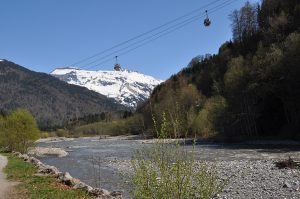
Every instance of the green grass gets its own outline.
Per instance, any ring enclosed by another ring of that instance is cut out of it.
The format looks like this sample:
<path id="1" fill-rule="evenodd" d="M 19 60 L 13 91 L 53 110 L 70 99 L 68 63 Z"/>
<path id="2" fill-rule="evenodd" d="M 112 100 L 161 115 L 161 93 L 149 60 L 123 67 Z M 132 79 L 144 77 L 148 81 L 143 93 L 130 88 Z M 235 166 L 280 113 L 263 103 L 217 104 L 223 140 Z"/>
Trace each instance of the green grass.
<path id="1" fill-rule="evenodd" d="M 8 164 L 4 170 L 7 175 L 8 179 L 14 181 L 21 183 L 17 186 L 17 191 L 20 195 L 20 198 L 41 199 L 88 199 L 93 197 L 88 196 L 84 191 L 80 190 L 73 190 L 66 186 L 59 183 L 54 177 L 48 176 L 35 176 L 37 169 L 33 165 L 22 160 L 10 154 L 6 153 L 1 154 L 8 157 Z"/>

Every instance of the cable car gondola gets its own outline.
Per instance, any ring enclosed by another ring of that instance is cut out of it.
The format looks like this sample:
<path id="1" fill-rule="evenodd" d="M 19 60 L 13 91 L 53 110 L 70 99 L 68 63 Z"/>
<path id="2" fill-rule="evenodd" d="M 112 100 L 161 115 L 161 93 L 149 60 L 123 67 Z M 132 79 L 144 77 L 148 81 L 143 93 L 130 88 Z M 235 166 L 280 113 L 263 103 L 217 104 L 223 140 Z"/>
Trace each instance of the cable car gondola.
<path id="1" fill-rule="evenodd" d="M 118 56 L 115 56 L 116 62 L 116 64 L 114 66 L 114 70 L 117 71 L 121 71 L 121 67 L 119 63 L 118 65 Z"/>
<path id="2" fill-rule="evenodd" d="M 210 26 L 211 22 L 209 18 L 208 17 L 207 10 L 205 11 L 206 13 L 206 18 L 204 20 L 204 26 L 206 27 Z"/>

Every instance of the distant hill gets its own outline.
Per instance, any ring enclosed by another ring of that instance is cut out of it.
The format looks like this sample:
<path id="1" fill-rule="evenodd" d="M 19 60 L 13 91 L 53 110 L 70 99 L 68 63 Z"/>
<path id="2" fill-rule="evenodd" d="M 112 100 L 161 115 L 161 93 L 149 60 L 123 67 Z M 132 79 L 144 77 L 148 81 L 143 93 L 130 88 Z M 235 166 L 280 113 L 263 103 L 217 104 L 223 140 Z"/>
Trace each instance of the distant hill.
<path id="1" fill-rule="evenodd" d="M 131 108 L 136 108 L 138 104 L 143 102 L 148 99 L 154 87 L 161 83 L 162 81 L 150 76 L 142 74 L 137 72 L 125 70 L 117 71 L 93 71 L 83 70 L 75 68 L 57 68 L 50 74 L 70 84 L 82 86 L 116 100 L 121 104 Z"/>
<path id="2" fill-rule="evenodd" d="M 102 112 L 114 112 L 120 110 L 126 110 L 127 108 L 121 105 L 114 100 L 95 92 L 82 87 L 68 84 L 48 74 L 31 71 L 21 66 L 6 60 L 0 60 L 0 110 L 6 112 L 18 108 L 24 108 L 30 111 L 36 119 L 40 128 L 49 128 L 63 125 L 71 119 L 82 117 L 92 114 L 98 114 Z"/>

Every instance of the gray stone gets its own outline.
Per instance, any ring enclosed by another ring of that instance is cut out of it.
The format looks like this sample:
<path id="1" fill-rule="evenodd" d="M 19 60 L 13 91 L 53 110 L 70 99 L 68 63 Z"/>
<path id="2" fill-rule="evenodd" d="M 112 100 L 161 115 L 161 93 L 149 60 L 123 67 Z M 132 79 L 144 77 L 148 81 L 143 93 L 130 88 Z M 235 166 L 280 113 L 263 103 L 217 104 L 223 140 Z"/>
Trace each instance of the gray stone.
<path id="1" fill-rule="evenodd" d="M 58 180 L 63 183 L 69 186 L 74 186 L 75 184 L 76 183 L 74 178 L 67 172 L 63 173 L 59 173 L 58 176 Z"/>
<path id="2" fill-rule="evenodd" d="M 47 165 L 41 165 L 39 168 L 38 172 L 40 173 L 47 174 L 58 175 L 59 171 L 56 167 Z"/>
<path id="3" fill-rule="evenodd" d="M 93 187 L 92 187 L 88 185 L 85 187 L 84 188 L 88 194 L 89 193 L 93 190 Z"/>
<path id="4" fill-rule="evenodd" d="M 110 192 L 104 189 L 99 188 L 95 188 L 90 191 L 89 192 L 90 195 L 98 197 L 100 196 L 104 197 L 104 196 L 108 197 L 110 196 Z"/>
<path id="5" fill-rule="evenodd" d="M 76 183 L 73 187 L 75 189 L 83 189 L 87 187 L 88 185 L 82 182 L 78 182 L 80 183 Z"/>
<path id="6" fill-rule="evenodd" d="M 29 160 L 29 156 L 27 154 L 23 154 L 22 157 L 22 158 L 24 161 L 28 161 Z"/>
<path id="7" fill-rule="evenodd" d="M 291 188 L 292 186 L 290 183 L 286 182 L 285 182 L 283 186 L 285 188 Z"/>
<path id="8" fill-rule="evenodd" d="M 110 194 L 111 196 L 117 199 L 122 199 L 123 197 L 123 193 L 120 191 L 112 191 Z"/>

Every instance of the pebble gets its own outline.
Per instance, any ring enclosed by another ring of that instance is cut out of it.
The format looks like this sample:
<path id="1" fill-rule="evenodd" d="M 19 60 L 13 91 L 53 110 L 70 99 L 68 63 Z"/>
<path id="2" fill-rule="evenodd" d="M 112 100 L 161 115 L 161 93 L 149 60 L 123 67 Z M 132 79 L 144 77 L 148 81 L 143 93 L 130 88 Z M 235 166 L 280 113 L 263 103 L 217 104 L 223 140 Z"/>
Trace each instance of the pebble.
<path id="1" fill-rule="evenodd" d="M 291 188 L 292 186 L 290 183 L 286 182 L 285 182 L 283 186 L 285 188 Z"/>
<path id="2" fill-rule="evenodd" d="M 228 161 L 224 160 L 218 161 L 197 161 L 197 166 L 205 164 L 209 167 L 216 167 L 217 173 L 221 180 L 229 178 L 229 181 L 221 193 L 219 193 L 212 199 L 260 199 L 271 198 L 275 199 L 282 198 L 292 199 L 295 198 L 300 199 L 300 169 L 289 170 L 276 168 L 273 160 L 269 159 L 270 160 L 232 160 Z M 107 166 L 112 167 L 120 171 L 129 173 L 132 172 L 130 161 L 126 160 L 122 161 L 117 161 L 113 163 L 107 163 Z"/>

